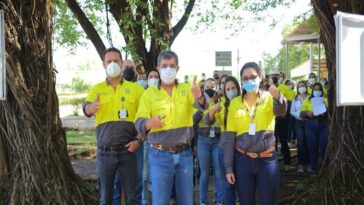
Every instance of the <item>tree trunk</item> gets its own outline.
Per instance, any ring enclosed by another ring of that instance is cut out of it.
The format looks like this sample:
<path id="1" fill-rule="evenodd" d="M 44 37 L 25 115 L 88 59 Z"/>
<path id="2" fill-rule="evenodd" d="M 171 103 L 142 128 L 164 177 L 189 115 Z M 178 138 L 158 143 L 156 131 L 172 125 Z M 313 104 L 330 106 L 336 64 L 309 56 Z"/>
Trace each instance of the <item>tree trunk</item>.
<path id="1" fill-rule="evenodd" d="M 97 204 L 97 196 L 94 186 L 83 182 L 79 176 L 75 174 L 71 165 L 67 150 L 65 132 L 61 125 L 58 107 L 58 98 L 55 91 L 55 73 L 52 62 L 52 0 L 32 0 L 28 1 L 16 0 L 3 0 L 0 4 L 0 9 L 5 10 L 6 44 L 7 93 L 5 101 L 0 101 L 0 141 L 6 160 L 9 174 L 0 180 L 0 204 Z"/>
<path id="2" fill-rule="evenodd" d="M 336 107 L 336 72 L 335 33 L 335 25 L 333 17 L 338 10 L 350 13 L 364 14 L 364 2 L 361 0 L 336 0 L 335 2 L 331 0 L 312 0 L 314 11 L 319 23 L 321 36 L 325 49 L 330 82 L 329 97 L 330 106 L 329 110 L 330 114 L 330 129 L 329 142 L 326 151 L 326 156 L 324 161 L 322 170 L 318 178 L 309 181 L 304 188 L 296 192 L 305 192 L 299 197 L 293 195 L 294 203 L 302 203 L 303 200 L 308 204 L 364 204 L 364 113 L 364 106 L 354 106 Z"/>

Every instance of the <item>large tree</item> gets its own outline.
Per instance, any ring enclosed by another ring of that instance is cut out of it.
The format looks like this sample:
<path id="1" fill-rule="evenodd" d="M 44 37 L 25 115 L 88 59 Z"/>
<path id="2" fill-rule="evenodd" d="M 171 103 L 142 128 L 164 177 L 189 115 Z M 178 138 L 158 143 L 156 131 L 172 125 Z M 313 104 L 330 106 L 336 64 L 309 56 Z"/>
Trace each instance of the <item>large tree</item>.
<path id="1" fill-rule="evenodd" d="M 292 203 L 319 204 L 364 204 L 364 110 L 364 106 L 352 106 L 336 107 L 336 76 L 335 27 L 334 16 L 337 11 L 359 14 L 364 14 L 364 1 L 360 0 L 312 0 L 312 4 L 319 23 L 322 42 L 325 48 L 328 71 L 329 71 L 329 80 L 330 84 L 329 95 L 330 109 L 329 107 L 330 119 L 330 128 L 329 141 L 323 167 L 319 177 L 312 180 L 298 191 L 304 194 L 295 195 L 290 199 Z"/>
<path id="2" fill-rule="evenodd" d="M 256 20 L 262 20 L 267 13 L 263 13 L 271 8 L 283 5 L 288 5 L 293 0 L 270 0 L 260 1 L 228 0 L 224 1 L 218 0 L 185 0 L 181 1 L 171 0 L 74 0 L 65 0 L 66 4 L 61 0 L 56 0 L 57 6 L 56 26 L 59 35 L 57 41 L 62 45 L 72 46 L 76 44 L 80 44 L 80 39 L 86 36 L 92 43 L 101 58 L 106 46 L 102 39 L 108 38 L 110 46 L 112 42 L 110 29 L 104 29 L 109 28 L 112 20 L 116 23 L 125 41 L 126 45 L 123 50 L 130 54 L 134 60 L 146 70 L 151 68 L 155 68 L 157 57 L 161 50 L 170 48 L 179 34 L 185 27 L 190 18 L 194 18 L 194 23 L 191 27 L 195 31 L 202 31 L 206 29 L 219 30 L 223 29 L 230 33 L 236 33 L 241 32 L 243 25 L 250 23 L 245 21 L 246 12 L 253 12 Z M 77 22 L 82 28 L 82 33 L 77 27 Z M 216 22 L 224 22 L 220 26 L 216 26 Z M 70 15 L 69 10 L 74 14 Z"/>
<path id="3" fill-rule="evenodd" d="M 156 66 L 156 59 L 161 50 L 169 48 L 186 24 L 188 20 L 195 3 L 195 0 L 188 0 L 182 16 L 176 24 L 172 26 L 173 6 L 176 2 L 173 0 L 166 0 L 162 1 L 158 0 L 151 1 L 139 0 L 132 1 L 122 0 L 121 1 L 109 0 L 101 1 L 99 0 L 94 2 L 95 5 L 105 4 L 106 8 L 106 13 L 111 13 L 119 28 L 127 45 L 125 48 L 132 56 L 134 60 L 140 64 L 146 69 L 155 68 Z M 67 5 L 77 19 L 83 30 L 91 41 L 101 58 L 106 47 L 93 23 L 85 13 L 77 0 L 66 0 Z M 87 4 L 91 3 L 86 1 Z M 102 13 L 102 11 L 97 12 Z"/>
<path id="4" fill-rule="evenodd" d="M 0 4 L 0 9 L 5 11 L 6 45 L 6 61 L 7 83 L 8 90 L 5 101 L 0 101 L 0 204 L 97 204 L 97 193 L 92 185 L 85 183 L 79 176 L 74 173 L 67 151 L 65 132 L 61 125 L 61 121 L 59 117 L 58 100 L 55 90 L 55 72 L 52 61 L 52 24 L 53 6 L 51 0 L 2 0 Z"/>

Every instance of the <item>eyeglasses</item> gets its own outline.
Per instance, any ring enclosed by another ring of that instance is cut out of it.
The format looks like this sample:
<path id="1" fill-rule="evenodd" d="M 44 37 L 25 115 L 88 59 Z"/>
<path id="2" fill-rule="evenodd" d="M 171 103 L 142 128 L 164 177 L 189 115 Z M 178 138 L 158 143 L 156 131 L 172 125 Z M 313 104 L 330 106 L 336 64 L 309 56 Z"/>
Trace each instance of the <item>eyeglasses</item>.
<path id="1" fill-rule="evenodd" d="M 153 78 L 159 79 L 159 76 L 157 75 L 151 75 L 147 77 L 150 79 Z"/>
<path id="2" fill-rule="evenodd" d="M 242 81 L 253 80 L 257 78 L 259 76 L 257 75 L 252 75 L 249 77 L 245 77 L 247 76 L 242 77 Z"/>

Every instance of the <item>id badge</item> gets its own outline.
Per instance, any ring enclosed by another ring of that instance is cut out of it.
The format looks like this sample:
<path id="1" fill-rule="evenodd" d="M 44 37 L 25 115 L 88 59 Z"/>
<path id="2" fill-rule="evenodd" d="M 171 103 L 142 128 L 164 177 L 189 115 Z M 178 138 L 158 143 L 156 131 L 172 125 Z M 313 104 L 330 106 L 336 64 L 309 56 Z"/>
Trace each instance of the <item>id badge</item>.
<path id="1" fill-rule="evenodd" d="M 256 124 L 252 122 L 250 123 L 249 124 L 249 135 L 255 135 L 256 131 Z"/>
<path id="2" fill-rule="evenodd" d="M 210 128 L 209 133 L 210 138 L 214 138 L 215 136 L 215 129 L 214 128 Z"/>
<path id="3" fill-rule="evenodd" d="M 122 119 L 126 119 L 127 117 L 127 110 L 123 109 L 122 108 L 119 112 L 119 118 Z"/>

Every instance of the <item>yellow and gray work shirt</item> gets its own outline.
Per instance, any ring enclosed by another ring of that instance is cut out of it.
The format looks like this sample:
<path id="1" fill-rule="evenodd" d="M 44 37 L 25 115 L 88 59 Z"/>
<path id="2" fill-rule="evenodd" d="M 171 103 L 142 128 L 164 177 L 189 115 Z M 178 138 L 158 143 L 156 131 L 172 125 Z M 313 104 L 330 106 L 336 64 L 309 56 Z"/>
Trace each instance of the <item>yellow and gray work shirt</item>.
<path id="1" fill-rule="evenodd" d="M 228 113 L 226 130 L 221 138 L 225 142 L 221 143 L 224 147 L 224 165 L 227 173 L 233 173 L 233 168 L 234 152 L 236 147 L 248 152 L 260 153 L 275 145 L 274 126 L 275 128 L 275 116 L 284 116 L 287 108 L 287 103 L 285 98 L 282 94 L 278 100 L 273 99 L 270 93 L 265 91 L 259 91 L 259 97 L 256 105 L 253 118 L 245 102 L 242 97 L 236 97 L 231 102 Z M 251 123 L 255 125 L 255 129 L 254 134 L 249 133 L 249 128 Z"/>
<path id="2" fill-rule="evenodd" d="M 210 102 L 211 102 L 209 106 L 206 110 L 203 111 L 203 115 L 200 121 L 199 122 L 198 135 L 200 136 L 207 137 L 211 137 L 210 134 L 211 129 L 215 130 L 214 131 L 214 137 L 219 138 L 220 138 L 221 134 L 221 132 L 220 125 L 218 121 L 216 121 L 212 123 L 209 122 L 209 117 L 208 119 L 209 111 L 215 108 L 216 103 L 214 103 L 210 98 Z"/>
<path id="3" fill-rule="evenodd" d="M 148 135 L 148 142 L 152 144 L 160 144 L 166 146 L 178 145 L 191 143 L 193 136 L 193 106 L 197 107 L 198 109 L 203 110 L 203 108 L 199 107 L 199 102 L 192 97 L 191 86 L 185 83 L 176 83 L 172 91 L 172 97 L 165 90 L 159 86 L 154 86 L 147 89 L 144 93 L 141 99 L 136 117 L 135 125 L 140 135 Z M 146 127 L 147 120 L 156 116 L 160 116 L 163 123 L 162 128 L 153 128 L 147 132 Z M 207 108 L 208 103 L 204 104 Z"/>
<path id="4" fill-rule="evenodd" d="M 108 80 L 107 80 L 92 86 L 83 105 L 84 114 L 89 117 L 85 112 L 85 106 L 96 100 L 98 93 L 100 96 L 100 108 L 95 114 L 95 119 L 97 143 L 98 146 L 105 146 L 122 145 L 134 140 L 137 134 L 134 124 L 135 117 L 138 107 L 140 99 L 144 91 L 144 88 L 138 84 L 127 81 L 123 81 L 119 83 L 114 91 Z M 120 110 L 125 110 L 127 114 L 125 118 L 119 115 Z"/>

